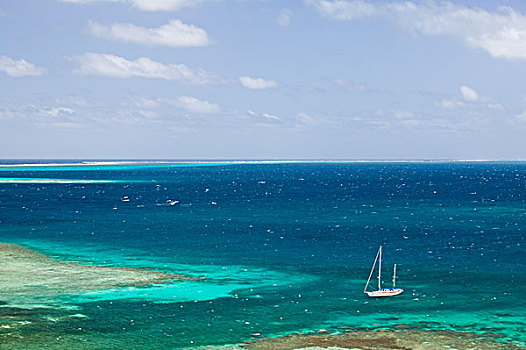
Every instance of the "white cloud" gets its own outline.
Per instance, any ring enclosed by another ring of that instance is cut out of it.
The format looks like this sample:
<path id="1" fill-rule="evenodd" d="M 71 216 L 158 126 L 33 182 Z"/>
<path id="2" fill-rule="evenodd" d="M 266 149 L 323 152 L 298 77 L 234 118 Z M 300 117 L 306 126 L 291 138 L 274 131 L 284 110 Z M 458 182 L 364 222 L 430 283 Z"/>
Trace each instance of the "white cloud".
<path id="1" fill-rule="evenodd" d="M 203 100 L 199 100 L 198 98 L 189 96 L 180 96 L 175 99 L 171 99 L 155 98 L 156 99 L 141 97 L 135 97 L 131 103 L 133 105 L 143 110 L 144 112 L 157 110 L 158 111 L 167 111 L 175 107 L 182 109 L 188 112 L 201 114 L 218 113 L 222 111 L 222 109 L 219 105 Z M 122 103 L 123 108 L 129 107 L 131 101 L 126 101 Z"/>
<path id="2" fill-rule="evenodd" d="M 196 0 L 131 0 L 134 6 L 141 10 L 146 11 L 175 11 L 185 7 L 192 7 L 202 1 Z"/>
<path id="3" fill-rule="evenodd" d="M 479 96 L 477 92 L 471 88 L 467 86 L 461 86 L 460 89 L 463 99 L 470 102 L 475 102 L 479 100 Z"/>
<path id="4" fill-rule="evenodd" d="M 366 86 L 363 84 L 353 82 L 346 78 L 334 78 L 332 82 L 337 86 L 340 88 L 344 88 L 360 92 L 362 92 L 366 90 Z"/>
<path id="5" fill-rule="evenodd" d="M 264 113 L 262 114 L 263 118 L 271 120 L 279 121 L 281 120 L 278 116 L 271 114 L 268 113 Z"/>
<path id="6" fill-rule="evenodd" d="M 46 109 L 43 108 L 39 109 L 38 114 L 46 116 L 50 116 L 55 117 L 62 115 L 70 115 L 75 113 L 75 110 L 71 108 L 65 107 L 56 107 L 52 108 Z"/>
<path id="7" fill-rule="evenodd" d="M 284 8 L 285 9 L 281 9 L 277 18 L 277 21 L 279 25 L 285 27 L 289 25 L 292 17 L 292 11 L 288 9 Z"/>
<path id="8" fill-rule="evenodd" d="M 126 0 L 57 0 L 60 2 L 70 3 L 83 4 L 99 2 L 122 2 Z"/>
<path id="9" fill-rule="evenodd" d="M 160 100 L 151 99 L 147 98 L 141 98 L 137 99 L 134 99 L 133 104 L 138 107 L 141 108 L 158 108 L 160 104 Z"/>
<path id="10" fill-rule="evenodd" d="M 504 108 L 500 103 L 496 103 L 495 102 L 491 103 L 488 103 L 487 106 L 488 108 L 493 109 L 499 110 L 503 110 Z"/>
<path id="11" fill-rule="evenodd" d="M 422 2 L 391 2 L 380 4 L 372 1 L 358 0 L 304 0 L 306 4 L 316 8 L 321 15 L 338 20 L 351 20 L 363 18 L 379 18 L 393 22 L 412 31 L 426 35 L 449 35 L 459 39 L 469 46 L 484 50 L 494 57 L 513 59 L 526 59 L 526 17 L 509 7 L 500 7 L 497 13 L 478 8 L 471 8 L 453 3 L 448 1 L 440 2 L 433 0 Z"/>
<path id="12" fill-rule="evenodd" d="M 515 116 L 516 118 L 517 119 L 522 121 L 526 121 L 526 111 L 523 112 Z"/>
<path id="13" fill-rule="evenodd" d="M 246 76 L 242 76 L 244 77 L 239 78 L 240 81 L 243 86 L 250 89 L 266 89 L 273 88 L 278 86 L 277 82 L 276 82 L 272 80 L 266 80 L 259 78 L 253 78 Z"/>
<path id="14" fill-rule="evenodd" d="M 200 47 L 209 45 L 211 43 L 205 30 L 194 26 L 185 24 L 179 20 L 173 20 L 168 23 L 157 28 L 146 28 L 134 25 L 130 23 L 116 23 L 107 26 L 94 22 L 90 22 L 88 26 L 88 30 L 92 35 L 102 38 L 153 46 L 188 47 Z"/>
<path id="15" fill-rule="evenodd" d="M 441 108 L 448 109 L 453 109 L 466 107 L 466 103 L 462 101 L 444 99 L 436 103 L 437 106 Z"/>
<path id="16" fill-rule="evenodd" d="M 134 7 L 140 10 L 145 11 L 175 11 L 185 7 L 192 7 L 203 1 L 201 0 L 58 0 L 62 2 L 82 4 L 101 2 L 120 2 L 130 4 Z"/>
<path id="17" fill-rule="evenodd" d="M 120 78 L 126 78 L 139 77 L 181 81 L 194 84 L 202 84 L 216 83 L 221 80 L 210 73 L 200 69 L 195 70 L 190 68 L 183 64 L 165 64 L 154 61 L 146 57 L 141 57 L 134 60 L 130 60 L 116 55 L 95 53 L 87 53 L 74 58 L 79 65 L 77 72 L 81 74 L 105 76 Z"/>
<path id="18" fill-rule="evenodd" d="M 302 112 L 301 112 L 297 114 L 297 115 L 303 123 L 312 124 L 316 122 L 316 119 L 310 115 L 306 113 Z"/>
<path id="19" fill-rule="evenodd" d="M 251 110 L 247 110 L 246 113 L 250 118 L 251 119 L 260 122 L 268 123 L 272 123 L 281 122 L 281 118 L 273 114 L 267 113 L 257 113 Z"/>
<path id="20" fill-rule="evenodd" d="M 144 110 L 140 109 L 135 112 L 140 116 L 149 119 L 153 119 L 158 117 L 159 115 L 160 114 L 155 111 L 147 110 Z"/>
<path id="21" fill-rule="evenodd" d="M 341 20 L 349 20 L 373 16 L 379 12 L 379 6 L 371 4 L 362 0 L 351 1 L 339 0 L 332 1 L 328 0 L 305 0 L 305 3 L 314 7 L 323 15 L 329 17 Z"/>
<path id="22" fill-rule="evenodd" d="M 46 68 L 38 67 L 28 62 L 23 59 L 17 60 L 13 60 L 12 58 L 5 56 L 0 56 L 0 71 L 3 72 L 12 77 L 36 76 L 40 76 L 46 73 Z"/>
<path id="23" fill-rule="evenodd" d="M 211 103 L 207 101 L 200 100 L 194 97 L 188 96 L 181 96 L 177 98 L 175 103 L 178 107 L 192 113 L 204 114 L 211 113 L 217 113 L 221 111 L 221 109 L 219 105 Z"/>
<path id="24" fill-rule="evenodd" d="M 448 109 L 473 108 L 484 109 L 499 110 L 503 110 L 503 106 L 499 103 L 486 96 L 480 96 L 475 90 L 470 87 L 464 85 L 460 87 L 460 96 L 454 97 L 450 99 L 444 99 L 440 101 L 435 103 L 436 106 L 441 108 Z"/>

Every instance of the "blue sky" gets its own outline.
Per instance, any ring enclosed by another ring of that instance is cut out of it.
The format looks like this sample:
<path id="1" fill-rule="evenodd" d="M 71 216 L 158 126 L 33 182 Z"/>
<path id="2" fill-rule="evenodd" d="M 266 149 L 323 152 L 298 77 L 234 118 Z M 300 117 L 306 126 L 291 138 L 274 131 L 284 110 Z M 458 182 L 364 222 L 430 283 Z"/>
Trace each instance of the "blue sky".
<path id="1" fill-rule="evenodd" d="M 526 3 L 522 1 L 501 1 L 243 0 L 0 0 L 0 158 L 77 158 L 272 159 L 302 158 L 350 159 L 526 159 Z"/>

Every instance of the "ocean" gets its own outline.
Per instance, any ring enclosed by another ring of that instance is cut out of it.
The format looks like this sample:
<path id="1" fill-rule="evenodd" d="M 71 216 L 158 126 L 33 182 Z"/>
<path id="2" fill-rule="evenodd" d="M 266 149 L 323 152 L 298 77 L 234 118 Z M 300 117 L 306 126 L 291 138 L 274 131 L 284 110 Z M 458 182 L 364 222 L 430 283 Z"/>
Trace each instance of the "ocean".
<path id="1" fill-rule="evenodd" d="M 15 342 L 31 348 L 142 349 L 183 349 L 234 348 L 240 343 L 254 339 L 324 329 L 332 332 L 365 327 L 375 329 L 408 326 L 420 329 L 500 334 L 500 341 L 526 346 L 526 162 L 345 162 L 143 163 L 85 164 L 81 166 L 50 165 L 21 167 L 15 162 L 2 161 L 10 166 L 0 167 L 0 242 L 23 245 L 62 262 L 110 267 L 143 268 L 193 277 L 183 281 L 49 294 L 45 294 L 45 285 L 23 293 L 0 293 L 0 335 L 7 349 Z M 394 298 L 371 299 L 362 293 L 379 245 L 383 246 L 383 285 L 390 288 L 393 263 L 397 264 L 397 285 L 406 291 Z"/>

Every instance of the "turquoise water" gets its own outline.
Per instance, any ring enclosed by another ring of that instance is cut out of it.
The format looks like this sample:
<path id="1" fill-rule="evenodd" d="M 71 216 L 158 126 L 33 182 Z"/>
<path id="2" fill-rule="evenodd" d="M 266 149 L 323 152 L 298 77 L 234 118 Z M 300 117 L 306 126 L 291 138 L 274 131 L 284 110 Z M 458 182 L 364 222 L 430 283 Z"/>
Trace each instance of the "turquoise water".
<path id="1" fill-rule="evenodd" d="M 61 296 L 61 305 L 54 305 L 53 322 L 36 321 L 49 316 L 50 310 L 35 310 L 26 317 L 33 322 L 20 331 L 47 342 L 59 335 L 73 340 L 88 339 L 94 349 L 104 344 L 140 349 L 155 347 L 180 348 L 232 344 L 260 337 L 309 330 L 391 326 L 409 324 L 428 329 L 502 333 L 506 340 L 526 345 L 526 305 L 523 288 L 526 284 L 525 226 L 526 222 L 526 163 L 358 163 L 236 164 L 213 163 L 203 164 L 84 166 L 73 169 L 61 167 L 1 168 L 0 178 L 82 179 L 87 183 L 0 183 L 0 241 L 23 244 L 62 260 L 112 266 L 145 267 L 202 278 L 198 281 L 187 281 L 144 287 L 128 287 Z M 379 245 L 384 245 L 384 284 L 390 286 L 392 264 L 397 262 L 398 284 L 407 290 L 398 297 L 378 300 L 365 297 L 363 288 Z M 120 181 L 89 184 L 89 180 Z"/>

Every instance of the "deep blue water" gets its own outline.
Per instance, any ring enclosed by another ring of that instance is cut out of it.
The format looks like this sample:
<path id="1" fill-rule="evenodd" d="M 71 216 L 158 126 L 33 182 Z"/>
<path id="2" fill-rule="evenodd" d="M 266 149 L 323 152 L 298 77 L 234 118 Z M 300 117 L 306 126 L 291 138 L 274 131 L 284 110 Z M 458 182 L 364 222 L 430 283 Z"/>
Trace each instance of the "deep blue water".
<path id="1" fill-rule="evenodd" d="M 174 298 L 170 303 L 155 290 L 148 297 L 138 298 L 132 293 L 117 300 L 112 293 L 98 299 L 78 298 L 65 301 L 78 306 L 88 318 L 54 325 L 53 332 L 67 334 L 72 322 L 86 330 L 85 336 L 119 343 L 131 339 L 136 348 L 148 348 L 152 336 L 159 343 L 176 349 L 185 346 L 232 344 L 256 337 L 308 330 L 362 326 L 381 327 L 399 324 L 410 324 L 425 328 L 500 332 L 509 340 L 525 344 L 526 308 L 524 288 L 526 284 L 525 226 L 526 222 L 526 163 L 351 163 L 265 164 L 205 166 L 95 166 L 79 169 L 1 170 L 0 178 L 90 179 L 125 181 L 118 183 L 54 184 L 46 183 L 17 184 L 0 182 L 0 241 L 21 243 L 65 260 L 80 260 L 119 266 L 147 266 L 208 277 L 199 289 L 220 285 L 228 292 L 192 300 Z M 384 247 L 385 285 L 389 287 L 392 264 L 398 263 L 399 285 L 407 290 L 401 296 L 384 300 L 368 300 L 362 290 L 379 245 Z M 122 329 L 131 316 L 134 326 Z M 177 205 L 169 205 L 167 200 L 179 200 Z M 130 202 L 121 201 L 127 195 Z"/>

